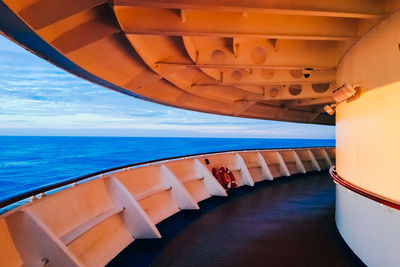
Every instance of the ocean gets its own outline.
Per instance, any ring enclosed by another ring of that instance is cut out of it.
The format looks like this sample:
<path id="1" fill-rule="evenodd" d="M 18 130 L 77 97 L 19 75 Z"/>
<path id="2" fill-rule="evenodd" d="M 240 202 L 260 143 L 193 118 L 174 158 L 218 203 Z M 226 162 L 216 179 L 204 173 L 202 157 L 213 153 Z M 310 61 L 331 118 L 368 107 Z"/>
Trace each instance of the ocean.
<path id="1" fill-rule="evenodd" d="M 154 137 L 62 137 L 16 136 L 0 136 L 0 199 L 4 199 L 12 195 L 43 185 L 105 169 L 134 163 L 182 155 L 240 149 L 286 148 L 297 147 L 335 146 L 335 140 L 327 139 L 318 140 L 310 139 L 255 139 L 233 138 L 176 138 Z"/>

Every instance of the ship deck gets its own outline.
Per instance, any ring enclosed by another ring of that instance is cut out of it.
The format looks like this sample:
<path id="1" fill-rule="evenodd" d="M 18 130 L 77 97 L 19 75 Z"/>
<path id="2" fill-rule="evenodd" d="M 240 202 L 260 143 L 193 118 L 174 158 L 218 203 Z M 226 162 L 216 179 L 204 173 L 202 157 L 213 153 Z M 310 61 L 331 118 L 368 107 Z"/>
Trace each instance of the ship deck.
<path id="1" fill-rule="evenodd" d="M 114 260 L 110 262 L 109 266 L 138 266 L 296 266 L 364 266 L 348 247 L 341 237 L 336 228 L 334 219 L 335 207 L 335 186 L 327 172 L 322 172 L 277 179 L 273 181 L 261 181 L 254 187 L 245 186 L 231 191 L 228 198 L 214 197 L 198 203 L 202 209 L 194 211 L 181 211 L 157 225 L 163 238 L 157 239 L 137 240 L 120 253 Z"/>

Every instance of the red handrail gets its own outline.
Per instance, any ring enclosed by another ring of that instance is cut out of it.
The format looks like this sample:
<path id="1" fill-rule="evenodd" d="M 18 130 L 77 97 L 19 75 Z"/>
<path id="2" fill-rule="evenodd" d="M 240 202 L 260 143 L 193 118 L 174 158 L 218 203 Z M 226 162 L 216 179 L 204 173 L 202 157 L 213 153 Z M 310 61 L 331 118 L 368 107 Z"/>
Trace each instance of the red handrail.
<path id="1" fill-rule="evenodd" d="M 384 205 L 390 207 L 394 209 L 400 210 L 400 202 L 390 199 L 362 188 L 346 180 L 339 175 L 337 174 L 335 166 L 334 165 L 330 167 L 329 172 L 334 181 L 335 182 L 352 191 L 367 198 Z"/>

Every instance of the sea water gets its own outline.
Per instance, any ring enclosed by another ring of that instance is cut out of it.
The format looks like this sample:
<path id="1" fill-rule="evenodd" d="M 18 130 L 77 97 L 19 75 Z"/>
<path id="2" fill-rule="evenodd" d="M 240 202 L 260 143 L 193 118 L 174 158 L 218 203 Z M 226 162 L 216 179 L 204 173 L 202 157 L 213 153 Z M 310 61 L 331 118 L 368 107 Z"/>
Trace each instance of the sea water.
<path id="1" fill-rule="evenodd" d="M 10 196 L 39 186 L 56 182 L 62 180 L 79 176 L 109 168 L 157 159 L 199 153 L 244 149 L 282 148 L 324 146 L 335 146 L 335 140 L 327 139 L 318 140 L 310 139 L 256 139 L 234 138 L 176 138 L 154 137 L 49 137 L 27 136 L 0 136 L 0 199 L 4 199 Z"/>

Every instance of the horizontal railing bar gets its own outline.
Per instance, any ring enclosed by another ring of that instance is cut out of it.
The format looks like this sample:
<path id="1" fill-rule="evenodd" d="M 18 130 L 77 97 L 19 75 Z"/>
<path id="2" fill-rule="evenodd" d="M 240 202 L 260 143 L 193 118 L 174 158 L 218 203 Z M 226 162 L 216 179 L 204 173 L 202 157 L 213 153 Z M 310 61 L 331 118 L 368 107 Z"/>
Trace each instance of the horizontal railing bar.
<path id="1" fill-rule="evenodd" d="M 249 169 L 256 168 L 261 168 L 261 165 L 247 165 L 248 170 Z"/>
<path id="2" fill-rule="evenodd" d="M 66 245 L 70 244 L 72 242 L 93 228 L 97 225 L 106 220 L 112 216 L 120 213 L 124 211 L 126 209 L 123 207 L 114 207 L 102 213 L 96 217 L 91 219 L 80 225 L 79 225 L 67 233 L 60 237 L 61 241 Z"/>
<path id="3" fill-rule="evenodd" d="M 161 187 L 152 189 L 148 191 L 135 196 L 135 198 L 138 202 L 139 201 L 149 198 L 149 197 L 160 193 L 166 191 L 172 190 L 172 187 L 170 186 L 168 187 Z"/>
<path id="4" fill-rule="evenodd" d="M 204 176 L 200 177 L 190 177 L 182 180 L 182 183 L 185 184 L 190 183 L 195 181 L 204 180 Z"/>
<path id="5" fill-rule="evenodd" d="M 335 148 L 328 145 L 328 147 L 306 147 L 284 148 L 253 149 L 242 149 L 222 151 L 209 152 L 192 154 L 180 156 L 169 157 L 167 158 L 157 159 L 149 161 L 130 164 L 111 168 L 95 172 L 75 178 L 69 179 L 63 181 L 41 186 L 31 190 L 21 193 L 15 195 L 7 198 L 0 201 L 0 208 L 3 208 L 17 202 L 38 194 L 52 190 L 84 180 L 108 173 L 124 169 L 124 168 L 135 167 L 148 164 L 169 160 L 173 160 L 186 157 L 203 156 L 207 155 L 225 153 L 229 152 L 252 151 L 256 151 L 261 150 L 265 151 L 282 150 L 290 150 L 313 149 L 324 149 Z"/>
<path id="6" fill-rule="evenodd" d="M 394 209 L 400 210 L 400 202 L 390 199 L 360 187 L 346 180 L 339 175 L 337 174 L 336 169 L 334 165 L 332 165 L 329 170 L 329 172 L 332 178 L 335 182 L 352 191 L 369 199 L 379 203 L 386 206 L 390 207 Z"/>

